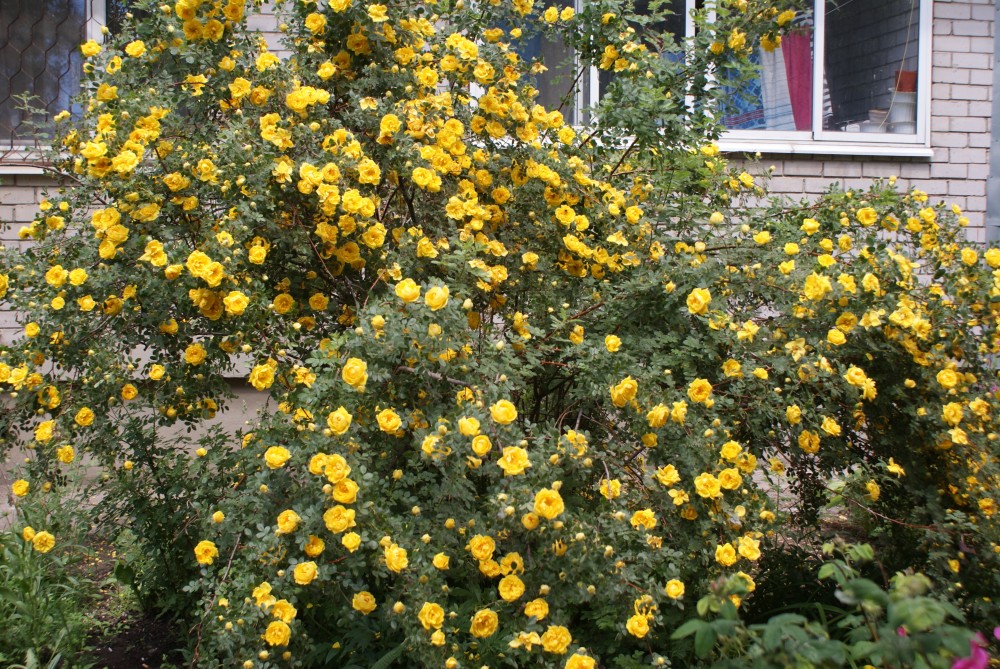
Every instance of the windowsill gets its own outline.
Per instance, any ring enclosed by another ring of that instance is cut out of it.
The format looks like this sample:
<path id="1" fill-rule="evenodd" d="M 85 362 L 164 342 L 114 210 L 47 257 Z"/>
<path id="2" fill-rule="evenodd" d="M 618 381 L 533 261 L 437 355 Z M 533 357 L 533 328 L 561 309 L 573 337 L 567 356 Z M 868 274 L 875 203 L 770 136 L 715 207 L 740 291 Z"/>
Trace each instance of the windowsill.
<path id="1" fill-rule="evenodd" d="M 934 157 L 934 150 L 930 147 L 918 144 L 902 144 L 856 143 L 825 141 L 791 140 L 731 138 L 722 138 L 717 142 L 721 151 L 728 153 L 788 154 L 793 155 L 879 157 L 918 158 L 930 160 Z"/>
<path id="2" fill-rule="evenodd" d="M 42 175 L 48 172 L 43 166 L 45 162 L 41 152 L 35 149 L 15 148 L 0 152 L 0 175 Z"/>

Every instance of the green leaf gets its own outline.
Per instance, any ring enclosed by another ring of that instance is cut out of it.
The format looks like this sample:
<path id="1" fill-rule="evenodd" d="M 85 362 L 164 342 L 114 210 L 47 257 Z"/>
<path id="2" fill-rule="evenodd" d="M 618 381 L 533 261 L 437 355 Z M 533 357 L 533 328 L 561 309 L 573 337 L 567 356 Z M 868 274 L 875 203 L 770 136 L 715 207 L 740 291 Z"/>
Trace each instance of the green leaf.
<path id="1" fill-rule="evenodd" d="M 712 626 L 705 624 L 696 631 L 695 636 L 695 651 L 698 657 L 703 658 L 707 656 L 714 646 L 717 636 L 716 632 Z"/>
<path id="2" fill-rule="evenodd" d="M 370 669 L 388 669 L 393 663 L 397 659 L 402 655 L 407 643 L 403 642 L 388 652 L 373 664 Z"/>
<path id="3" fill-rule="evenodd" d="M 703 627 L 707 626 L 709 624 L 701 620 L 693 619 L 695 620 L 689 620 L 674 631 L 670 638 L 675 640 L 684 638 L 696 633 Z"/>

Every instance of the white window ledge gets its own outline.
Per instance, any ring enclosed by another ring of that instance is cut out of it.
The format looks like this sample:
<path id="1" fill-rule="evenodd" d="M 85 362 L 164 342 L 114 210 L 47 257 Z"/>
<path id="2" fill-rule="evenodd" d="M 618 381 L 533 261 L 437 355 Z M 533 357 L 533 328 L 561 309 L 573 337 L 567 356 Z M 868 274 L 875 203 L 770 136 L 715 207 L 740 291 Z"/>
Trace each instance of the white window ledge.
<path id="1" fill-rule="evenodd" d="M 42 175 L 48 171 L 44 168 L 45 162 L 41 152 L 33 149 L 19 148 L 0 151 L 0 175 Z"/>
<path id="2" fill-rule="evenodd" d="M 873 143 L 851 143 L 824 141 L 794 141 L 755 139 L 757 140 L 720 138 L 718 144 L 721 151 L 735 153 L 788 154 L 810 156 L 833 155 L 837 156 L 886 157 L 933 159 L 935 150 L 923 145 L 877 144 Z"/>

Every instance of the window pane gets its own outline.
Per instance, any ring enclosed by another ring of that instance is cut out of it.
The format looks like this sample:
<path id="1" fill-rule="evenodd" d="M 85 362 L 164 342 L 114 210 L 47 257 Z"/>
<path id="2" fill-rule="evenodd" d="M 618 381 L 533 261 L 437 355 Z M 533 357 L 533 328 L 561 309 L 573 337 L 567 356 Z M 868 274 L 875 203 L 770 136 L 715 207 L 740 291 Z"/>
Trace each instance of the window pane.
<path id="1" fill-rule="evenodd" d="M 687 0 L 663 0 L 657 6 L 663 19 L 643 25 L 633 25 L 640 37 L 653 40 L 653 48 L 663 54 L 664 59 L 679 60 L 683 58 L 682 42 L 686 36 L 687 10 Z M 609 84 L 614 78 L 614 70 L 599 70 L 599 95 L 603 97 Z M 649 16 L 652 0 L 635 0 L 634 11 L 637 15 Z"/>
<path id="2" fill-rule="evenodd" d="M 825 56 L 826 78 L 832 110 L 829 117 L 824 119 L 826 129 L 850 132 L 883 132 L 912 135 L 916 133 L 916 76 L 918 69 L 920 0 L 826 0 L 826 39 Z"/>
<path id="3" fill-rule="evenodd" d="M 748 56 L 757 72 L 738 87 L 727 88 L 722 107 L 723 123 L 729 129 L 754 129 L 784 131 L 808 131 L 812 129 L 812 80 L 813 26 L 810 12 L 800 13 L 795 24 L 776 47 L 768 49 L 759 46 Z M 724 79 L 733 73 L 724 73 Z"/>
<path id="4" fill-rule="evenodd" d="M 27 120 L 14 96 L 28 94 L 36 96 L 35 106 L 45 109 L 48 117 L 70 107 L 70 97 L 79 90 L 82 60 L 78 47 L 84 40 L 86 15 L 85 0 L 1 0 L 0 5 L 0 142 L 31 143 L 34 139 L 28 126 L 24 124 Z M 43 125 L 47 116 L 40 114 L 30 120 Z"/>
<path id="5" fill-rule="evenodd" d="M 529 38 L 521 40 L 517 49 L 520 56 L 528 62 L 538 62 L 547 69 L 535 76 L 533 84 L 539 91 L 537 102 L 550 110 L 561 109 L 566 122 L 576 122 L 576 92 L 580 86 L 576 78 L 576 71 L 573 50 L 561 41 L 551 39 L 539 32 Z M 549 5 L 562 8 L 575 6 L 573 0 L 560 0 Z"/>

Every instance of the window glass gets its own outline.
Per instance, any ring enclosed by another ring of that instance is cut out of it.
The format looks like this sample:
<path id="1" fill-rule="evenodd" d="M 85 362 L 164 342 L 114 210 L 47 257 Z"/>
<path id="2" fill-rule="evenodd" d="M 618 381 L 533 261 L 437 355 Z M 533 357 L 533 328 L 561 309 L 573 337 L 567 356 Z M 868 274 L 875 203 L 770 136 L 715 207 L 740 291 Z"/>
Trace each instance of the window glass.
<path id="1" fill-rule="evenodd" d="M 823 22 L 815 22 L 812 12 L 801 12 L 776 48 L 768 49 L 758 46 L 749 56 L 758 73 L 737 88 L 727 89 L 722 111 L 724 126 L 733 130 L 806 131 L 820 130 L 848 133 L 886 133 L 913 136 L 917 130 L 917 74 L 919 70 L 920 0 L 824 0 L 817 5 L 824 9 Z M 814 99 L 814 55 L 816 47 L 816 24 L 823 26 L 823 67 L 820 99 Z M 812 127 L 816 113 L 823 120 L 820 128 Z"/>
<path id="2" fill-rule="evenodd" d="M 825 118 L 824 129 L 848 132 L 877 132 L 912 135 L 916 133 L 919 17 L 919 0 L 827 0 L 825 59 L 826 77 L 831 107 L 830 116 Z"/>
<path id="3" fill-rule="evenodd" d="M 571 123 L 576 122 L 577 93 L 579 87 L 573 50 L 561 41 L 552 39 L 541 33 L 536 33 L 519 41 L 517 50 L 520 56 L 528 62 L 536 62 L 545 68 L 535 76 L 532 84 L 540 91 L 536 101 L 551 110 L 561 109 L 565 119 Z M 559 0 L 548 5 L 560 8 L 574 7 L 574 0 Z"/>
<path id="4" fill-rule="evenodd" d="M 1 0 L 0 5 L 0 142 L 31 143 L 34 139 L 25 121 L 44 124 L 45 114 L 28 120 L 14 96 L 26 94 L 36 95 L 35 106 L 45 109 L 48 116 L 70 107 L 70 98 L 79 91 L 83 57 L 77 47 L 85 40 L 86 0 Z"/>
<path id="5" fill-rule="evenodd" d="M 738 89 L 727 89 L 723 104 L 723 123 L 729 129 L 746 130 L 808 131 L 812 129 L 813 57 L 813 22 L 811 12 L 802 12 L 788 32 L 782 38 L 781 43 L 773 48 L 756 47 L 748 56 L 757 73 L 746 79 Z M 724 73 L 724 79 L 732 73 Z"/>

